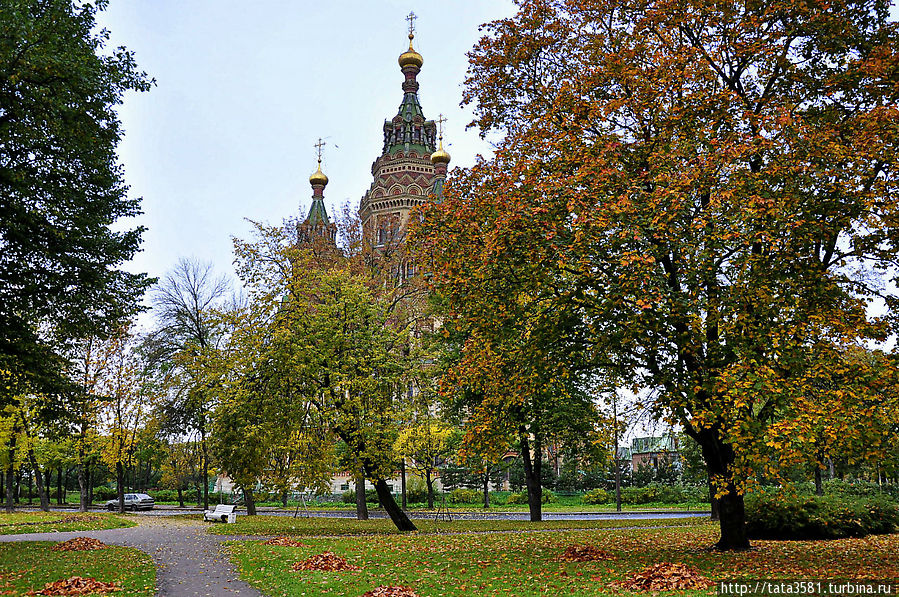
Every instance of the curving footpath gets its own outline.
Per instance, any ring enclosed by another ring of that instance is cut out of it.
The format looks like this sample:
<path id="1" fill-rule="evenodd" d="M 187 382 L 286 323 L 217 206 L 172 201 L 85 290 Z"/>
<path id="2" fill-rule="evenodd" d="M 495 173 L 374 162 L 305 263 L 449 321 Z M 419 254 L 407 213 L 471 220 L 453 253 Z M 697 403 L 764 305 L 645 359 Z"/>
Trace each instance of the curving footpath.
<path id="1" fill-rule="evenodd" d="M 206 526 L 196 521 L 174 520 L 164 517 L 140 517 L 137 527 L 93 531 L 0 535 L 0 542 L 39 541 L 62 541 L 77 537 L 91 537 L 109 544 L 136 548 L 150 555 L 157 567 L 157 595 L 164 596 L 262 596 L 257 590 L 239 579 L 237 573 L 224 550 L 223 541 L 237 539 L 229 536 L 222 537 L 206 533 Z"/>

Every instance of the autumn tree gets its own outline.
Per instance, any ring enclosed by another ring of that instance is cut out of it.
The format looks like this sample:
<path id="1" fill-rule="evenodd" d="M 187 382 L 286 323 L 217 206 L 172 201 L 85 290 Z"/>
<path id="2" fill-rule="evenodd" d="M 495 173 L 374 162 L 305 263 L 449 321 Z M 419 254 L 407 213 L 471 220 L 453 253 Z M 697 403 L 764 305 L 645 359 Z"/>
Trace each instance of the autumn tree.
<path id="1" fill-rule="evenodd" d="M 198 433 L 202 453 L 203 505 L 207 509 L 209 504 L 207 475 L 210 467 L 208 439 L 210 418 L 213 407 L 213 387 L 217 381 L 207 375 L 213 370 L 206 365 L 216 359 L 225 332 L 214 312 L 226 304 L 230 287 L 227 278 L 215 274 L 211 265 L 183 258 L 162 280 L 152 293 L 156 325 L 144 340 L 143 351 L 158 370 L 169 393 L 167 404 L 161 407 L 161 414 L 175 433 Z"/>
<path id="2" fill-rule="evenodd" d="M 521 0 L 516 16 L 491 23 L 471 54 L 465 102 L 473 104 L 480 132 L 501 137 L 494 157 L 454 176 L 441 199 L 424 209 L 420 239 L 429 256 L 435 287 L 447 297 L 449 315 L 475 331 L 482 346 L 498 347 L 515 338 L 536 358 L 553 352 L 564 365 L 560 374 L 578 377 L 611 370 L 635 390 L 651 390 L 657 414 L 678 424 L 699 444 L 720 502 L 720 549 L 747 549 L 743 499 L 770 421 L 787 416 L 820 346 L 850 347 L 885 332 L 865 315 L 868 300 L 888 294 L 881 282 L 895 273 L 897 264 L 896 155 L 898 40 L 886 0 L 847 3 L 717 2 L 642 0 Z M 496 360 L 470 359 L 473 378 Z"/>
<path id="3" fill-rule="evenodd" d="M 398 456 L 407 460 L 411 465 L 411 469 L 424 477 L 427 490 L 427 504 L 429 509 L 434 509 L 434 489 L 433 485 L 436 471 L 441 460 L 446 458 L 453 450 L 452 436 L 455 431 L 449 425 L 428 417 L 421 421 L 415 422 L 401 429 L 396 440 L 394 450 Z"/>

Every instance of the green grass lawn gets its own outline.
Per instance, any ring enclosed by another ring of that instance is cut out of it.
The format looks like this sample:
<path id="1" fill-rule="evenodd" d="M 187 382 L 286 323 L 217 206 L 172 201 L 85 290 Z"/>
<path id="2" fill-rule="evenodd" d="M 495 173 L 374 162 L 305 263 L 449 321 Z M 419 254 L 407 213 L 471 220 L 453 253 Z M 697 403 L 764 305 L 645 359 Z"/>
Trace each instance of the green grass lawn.
<path id="1" fill-rule="evenodd" d="M 18 512 L 10 514 L 0 513 L 0 535 L 31 533 L 94 530 L 131 527 L 136 526 L 136 522 L 126 517 L 102 513 L 76 513 L 52 512 Z"/>
<path id="2" fill-rule="evenodd" d="M 149 556 L 135 549 L 122 547 L 111 547 L 99 550 L 53 552 L 51 548 L 55 542 L 18 542 L 0 544 L 0 594 L 24 595 L 31 591 L 42 590 L 45 584 L 74 576 L 89 577 L 105 582 L 116 582 L 124 590 L 108 594 L 119 596 L 155 596 L 155 568 Z"/>
<path id="3" fill-rule="evenodd" d="M 275 547 L 256 542 L 229 542 L 229 548 L 243 578 L 268 595 L 300 595 L 357 596 L 380 585 L 405 585 L 413 588 L 419 596 L 470 595 L 595 595 L 612 593 L 608 585 L 657 562 L 672 562 L 690 565 L 712 580 L 771 578 L 867 578 L 899 579 L 899 534 L 824 542 L 756 542 L 754 551 L 738 553 L 716 553 L 704 549 L 717 539 L 716 527 L 706 523 L 673 529 L 609 530 L 451 535 L 419 534 L 396 536 L 311 537 L 300 538 L 306 547 Z M 292 563 L 329 550 L 363 569 L 354 572 L 293 572 Z M 571 564 L 557 560 L 567 546 L 589 544 L 612 553 L 614 560 Z M 686 594 L 715 595 L 715 588 Z"/>
<path id="4" fill-rule="evenodd" d="M 350 519 L 320 518 L 296 518 L 280 516 L 244 516 L 240 515 L 235 524 L 209 524 L 209 532 L 221 535 L 381 535 L 399 533 L 390 519 L 372 519 L 365 521 Z M 421 533 L 485 532 L 494 531 L 544 530 L 614 528 L 641 526 L 691 526 L 702 523 L 694 519 L 635 520 L 567 521 L 546 521 L 538 523 L 514 520 L 468 520 L 438 521 L 431 519 L 421 520 L 417 519 L 413 521 Z M 184 517 L 196 520 L 201 515 L 184 515 Z"/>

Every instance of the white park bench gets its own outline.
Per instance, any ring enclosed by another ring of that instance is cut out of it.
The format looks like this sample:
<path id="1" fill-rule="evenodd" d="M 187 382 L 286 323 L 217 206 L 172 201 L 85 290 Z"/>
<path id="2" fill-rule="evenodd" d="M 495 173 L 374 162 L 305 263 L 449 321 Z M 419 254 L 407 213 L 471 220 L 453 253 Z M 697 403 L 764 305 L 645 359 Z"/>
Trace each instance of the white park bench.
<path id="1" fill-rule="evenodd" d="M 208 510 L 204 511 L 204 521 L 219 521 L 229 523 L 236 523 L 236 514 L 234 505 L 218 504 L 214 510 Z"/>

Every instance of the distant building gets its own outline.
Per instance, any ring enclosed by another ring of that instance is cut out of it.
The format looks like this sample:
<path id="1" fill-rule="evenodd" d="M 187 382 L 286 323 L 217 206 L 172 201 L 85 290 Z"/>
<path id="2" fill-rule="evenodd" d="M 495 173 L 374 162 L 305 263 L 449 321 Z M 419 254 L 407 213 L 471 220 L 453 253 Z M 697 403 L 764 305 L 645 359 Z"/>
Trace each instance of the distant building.
<path id="1" fill-rule="evenodd" d="M 633 439 L 630 451 L 631 469 L 635 470 L 640 467 L 651 466 L 656 469 L 661 465 L 679 463 L 679 437 L 674 434 L 666 434 L 662 436 L 639 437 Z"/>

